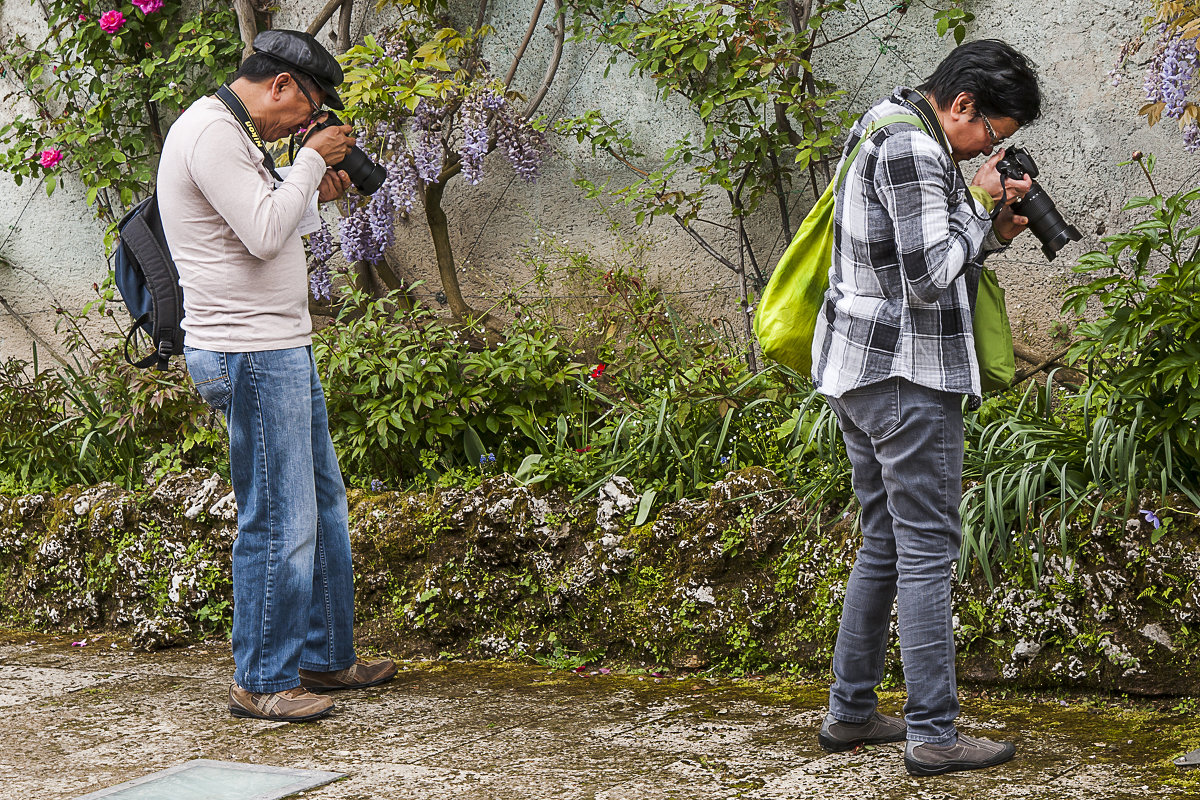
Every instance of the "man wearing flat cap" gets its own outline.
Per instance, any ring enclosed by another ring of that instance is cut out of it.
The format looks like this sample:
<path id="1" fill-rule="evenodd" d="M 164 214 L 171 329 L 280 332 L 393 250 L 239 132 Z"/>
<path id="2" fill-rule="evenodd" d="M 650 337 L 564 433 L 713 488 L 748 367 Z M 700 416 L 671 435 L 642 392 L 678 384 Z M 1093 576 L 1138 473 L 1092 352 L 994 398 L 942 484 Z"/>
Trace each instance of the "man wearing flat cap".
<path id="1" fill-rule="evenodd" d="M 344 76 L 335 59 L 308 33 L 276 29 L 262 33 L 229 85 L 193 104 L 169 130 L 160 161 L 157 188 L 165 233 L 184 293 L 185 356 L 189 373 L 204 401 L 224 415 L 229 431 L 230 472 L 238 507 L 238 533 L 233 550 L 233 651 L 236 668 L 228 706 L 234 716 L 287 721 L 315 720 L 332 710 L 332 700 L 317 692 L 377 685 L 394 677 L 392 661 L 358 661 L 353 645 L 353 583 L 345 489 L 330 437 L 323 392 L 312 356 L 306 259 L 298 227 L 315 194 L 322 203 L 343 195 L 351 183 L 347 174 L 330 168 L 342 161 L 355 141 L 348 126 L 330 126 L 309 134 L 283 179 L 262 144 L 300 133 L 321 117 L 321 107 L 343 108 L 336 90 Z"/>

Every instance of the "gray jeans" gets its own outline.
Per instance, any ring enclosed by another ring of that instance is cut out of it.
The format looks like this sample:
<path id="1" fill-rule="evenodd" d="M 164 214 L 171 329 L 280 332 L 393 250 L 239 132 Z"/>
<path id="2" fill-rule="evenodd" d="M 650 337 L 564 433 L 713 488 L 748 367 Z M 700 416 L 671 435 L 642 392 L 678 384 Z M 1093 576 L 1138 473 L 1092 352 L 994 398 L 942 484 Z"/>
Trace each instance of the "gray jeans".
<path id="1" fill-rule="evenodd" d="M 896 601 L 901 653 L 908 697 L 905 712 L 909 741 L 951 743 L 958 737 L 954 724 L 958 711 L 950 585 L 961 542 L 960 504 L 964 437 L 960 395 L 938 391 L 895 378 L 828 399 L 837 416 L 853 469 L 853 485 L 862 510 L 863 541 L 849 579 L 833 661 L 834 682 L 830 694 L 830 713 L 843 722 L 864 722 L 876 709 L 875 689 L 882 677 L 892 605 Z"/>

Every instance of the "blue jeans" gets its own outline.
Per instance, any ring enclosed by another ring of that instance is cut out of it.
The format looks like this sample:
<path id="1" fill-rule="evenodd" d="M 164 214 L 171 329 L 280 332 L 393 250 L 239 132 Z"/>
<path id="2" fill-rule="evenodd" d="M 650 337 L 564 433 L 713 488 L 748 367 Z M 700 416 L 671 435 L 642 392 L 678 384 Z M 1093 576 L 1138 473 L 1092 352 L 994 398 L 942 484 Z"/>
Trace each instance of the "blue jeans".
<path id="1" fill-rule="evenodd" d="M 905 712 L 909 741 L 952 744 L 958 738 L 954 722 L 958 713 L 950 581 L 961 543 L 960 503 L 964 441 L 961 395 L 937 391 L 895 378 L 850 391 L 828 401 L 837 415 L 853 470 L 853 485 L 860 504 L 863 541 L 849 579 L 833 661 L 834 682 L 830 694 L 830 714 L 844 722 L 864 722 L 876 709 L 875 689 L 882 677 L 892 606 L 896 602 L 900 646 L 907 693 Z"/>
<path id="2" fill-rule="evenodd" d="M 276 692 L 299 686 L 299 668 L 326 672 L 345 668 L 356 662 L 353 644 L 353 580 L 345 490 L 330 436 L 324 396 L 310 347 L 255 352 L 219 352 L 184 348 L 189 374 L 206 403 L 224 414 L 228 426 L 231 478 L 238 506 L 238 533 L 233 549 L 233 649 L 236 684 L 251 692 Z"/>

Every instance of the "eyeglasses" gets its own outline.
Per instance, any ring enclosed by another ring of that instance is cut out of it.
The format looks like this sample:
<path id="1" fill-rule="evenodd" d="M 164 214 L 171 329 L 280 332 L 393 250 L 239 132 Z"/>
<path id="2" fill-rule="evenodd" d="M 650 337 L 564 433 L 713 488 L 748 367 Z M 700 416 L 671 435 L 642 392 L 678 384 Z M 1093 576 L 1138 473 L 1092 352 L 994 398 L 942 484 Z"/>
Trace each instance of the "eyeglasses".
<path id="1" fill-rule="evenodd" d="M 314 122 L 319 115 L 323 113 L 321 104 L 316 103 L 301 81 L 294 76 L 288 73 L 297 87 L 305 97 L 312 109 L 311 113 L 308 119 L 308 123 Z"/>
<path id="2" fill-rule="evenodd" d="M 988 119 L 985 115 L 980 114 L 981 119 L 982 119 L 987 132 L 990 138 L 990 143 L 992 147 L 997 147 L 1002 143 L 1003 139 L 997 136 Z"/>

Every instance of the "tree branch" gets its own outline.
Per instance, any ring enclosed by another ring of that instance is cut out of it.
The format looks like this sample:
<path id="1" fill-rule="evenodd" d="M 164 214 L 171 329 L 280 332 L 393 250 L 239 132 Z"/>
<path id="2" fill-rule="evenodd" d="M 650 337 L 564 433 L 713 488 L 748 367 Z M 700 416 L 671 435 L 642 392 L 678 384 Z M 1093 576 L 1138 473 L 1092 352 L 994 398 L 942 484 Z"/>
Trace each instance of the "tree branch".
<path id="1" fill-rule="evenodd" d="M 244 45 L 242 60 L 248 58 L 253 52 L 252 43 L 258 31 L 254 8 L 252 0 L 234 0 L 234 6 L 239 25 L 239 32 Z"/>
<path id="2" fill-rule="evenodd" d="M 814 44 L 814 47 L 824 47 L 854 35 L 874 22 L 887 17 L 891 13 L 890 9 L 889 11 L 876 16 L 867 20 L 857 27 L 847 33 L 838 36 L 831 39 L 827 38 L 819 45 Z"/>
<path id="3" fill-rule="evenodd" d="M 345 54 L 348 50 L 350 46 L 351 34 L 351 26 L 353 7 L 353 0 L 345 0 L 342 4 L 339 16 L 339 23 L 337 39 L 337 48 L 340 54 Z"/>
<path id="4" fill-rule="evenodd" d="M 63 367 L 71 368 L 71 365 L 59 355 L 52 345 L 36 332 L 32 327 L 9 303 L 3 296 L 0 296 L 0 304 L 5 310 L 9 312 L 34 340 L 45 348 L 55 360 L 59 362 Z"/>
<path id="5" fill-rule="evenodd" d="M 317 15 L 306 30 L 307 33 L 315 36 L 332 17 L 338 8 L 343 4 L 344 0 L 329 0 Z"/>
<path id="6" fill-rule="evenodd" d="M 544 99 L 550 88 L 560 63 L 565 41 L 565 18 L 562 0 L 554 0 L 556 12 L 555 45 L 553 54 L 538 92 L 528 106 L 524 114 L 526 120 L 531 118 Z"/>
<path id="7" fill-rule="evenodd" d="M 702 237 L 689 227 L 685 221 L 677 213 L 672 215 L 675 221 L 713 258 L 736 274 L 738 271 L 738 266 L 718 252 Z"/>
<path id="8" fill-rule="evenodd" d="M 1060 359 L 1067 354 L 1074 342 L 1049 356 L 1041 355 L 1018 343 L 1014 343 L 1014 354 L 1022 360 L 1034 365 L 1016 373 L 1013 381 L 1014 385 L 1027 379 L 1037 373 L 1054 366 L 1061 367 L 1070 374 L 1071 383 L 1082 383 L 1084 375 L 1077 370 L 1061 363 Z"/>
<path id="9" fill-rule="evenodd" d="M 519 64 L 532 39 L 546 0 L 538 0 L 537 4 L 534 9 L 524 37 L 517 49 L 504 80 L 504 85 L 506 92 L 511 85 Z"/>
<path id="10" fill-rule="evenodd" d="M 483 26 L 487 9 L 489 4 L 489 0 L 480 0 L 480 2 L 475 27 L 474 29 L 477 34 Z"/>

